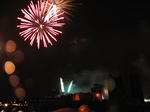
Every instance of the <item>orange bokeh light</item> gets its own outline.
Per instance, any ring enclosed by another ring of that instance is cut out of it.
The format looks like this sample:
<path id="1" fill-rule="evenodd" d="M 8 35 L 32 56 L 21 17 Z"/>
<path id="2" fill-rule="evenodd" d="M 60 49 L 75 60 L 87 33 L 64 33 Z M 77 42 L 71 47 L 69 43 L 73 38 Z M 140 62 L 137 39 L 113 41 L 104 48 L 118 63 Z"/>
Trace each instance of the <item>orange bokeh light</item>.
<path id="1" fill-rule="evenodd" d="M 12 40 L 8 40 L 10 41 L 7 41 L 6 46 L 6 51 L 10 53 L 15 51 L 17 46 L 16 47 L 16 43 Z"/>
<path id="2" fill-rule="evenodd" d="M 4 65 L 4 69 L 6 73 L 10 75 L 10 74 L 14 73 L 14 72 L 16 68 L 13 62 L 9 61 L 6 61 Z"/>
<path id="3" fill-rule="evenodd" d="M 90 110 L 89 106 L 85 105 L 81 105 L 83 106 L 80 106 L 78 112 L 91 112 L 91 108 Z"/>
<path id="4" fill-rule="evenodd" d="M 19 85 L 20 81 L 19 77 L 16 75 L 12 75 L 9 77 L 9 81 L 12 86 L 15 87 Z"/>
<path id="5" fill-rule="evenodd" d="M 17 88 L 15 89 L 15 93 L 17 97 L 18 98 L 22 99 L 26 96 L 26 92 L 23 88 L 19 87 L 21 88 Z"/>
<path id="6" fill-rule="evenodd" d="M 24 56 L 25 57 L 23 52 L 21 51 L 16 51 L 14 54 L 14 58 L 16 62 L 22 62 L 24 60 Z"/>

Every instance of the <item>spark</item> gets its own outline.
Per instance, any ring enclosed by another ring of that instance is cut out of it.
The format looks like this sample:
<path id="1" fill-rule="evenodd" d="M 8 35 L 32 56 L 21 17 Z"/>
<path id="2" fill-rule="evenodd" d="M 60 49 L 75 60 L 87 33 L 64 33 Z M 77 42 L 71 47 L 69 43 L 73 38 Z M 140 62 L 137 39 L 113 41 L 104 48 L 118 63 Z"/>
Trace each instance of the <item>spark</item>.
<path id="1" fill-rule="evenodd" d="M 49 6 L 48 4 L 49 7 L 52 3 L 53 4 L 57 7 L 57 10 L 61 10 L 59 11 L 64 12 L 64 17 L 68 20 L 70 21 L 69 16 L 68 18 L 68 14 L 70 16 L 74 16 L 69 12 L 74 11 L 74 7 L 78 6 L 74 4 L 76 3 L 72 3 L 76 0 L 46 0 L 44 1 L 48 1 Z"/>
<path id="2" fill-rule="evenodd" d="M 62 92 L 65 92 L 64 87 L 63 79 L 60 77 L 60 83 Z"/>
<path id="3" fill-rule="evenodd" d="M 24 18 L 18 17 L 17 19 L 21 21 L 20 25 L 16 25 L 21 29 L 25 29 L 19 33 L 22 37 L 23 36 L 25 41 L 28 39 L 30 39 L 30 46 L 31 44 L 31 47 L 36 39 L 37 46 L 39 50 L 40 47 L 40 41 L 44 41 L 43 42 L 44 47 L 47 47 L 47 44 L 53 45 L 52 41 L 56 41 L 57 42 L 56 36 L 62 33 L 63 32 L 58 29 L 59 28 L 66 24 L 62 22 L 61 21 L 65 18 L 62 16 L 64 12 L 62 12 L 59 10 L 57 10 L 54 4 L 50 4 L 48 8 L 47 9 L 48 1 L 46 2 L 42 0 L 38 0 L 36 5 L 32 1 L 31 2 L 28 6 L 27 5 L 28 9 L 23 9 L 21 10 L 24 15 Z"/>
<path id="4" fill-rule="evenodd" d="M 72 85 L 73 81 L 71 81 L 69 86 L 68 89 L 68 94 L 70 92 Z"/>

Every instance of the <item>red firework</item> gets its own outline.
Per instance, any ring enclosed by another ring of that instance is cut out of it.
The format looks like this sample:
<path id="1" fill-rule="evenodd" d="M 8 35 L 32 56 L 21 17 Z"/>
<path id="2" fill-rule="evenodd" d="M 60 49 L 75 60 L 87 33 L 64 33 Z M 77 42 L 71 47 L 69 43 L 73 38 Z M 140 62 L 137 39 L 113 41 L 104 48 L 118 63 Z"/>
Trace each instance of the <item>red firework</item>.
<path id="1" fill-rule="evenodd" d="M 21 29 L 25 29 L 19 33 L 22 37 L 23 35 L 25 42 L 28 39 L 30 39 L 30 46 L 31 44 L 31 47 L 36 39 L 38 50 L 40 47 L 40 41 L 44 41 L 43 42 L 44 47 L 47 47 L 47 43 L 51 44 L 52 46 L 52 40 L 57 41 L 56 36 L 62 33 L 63 32 L 55 28 L 60 27 L 61 27 L 66 23 L 61 22 L 59 22 L 65 18 L 61 16 L 64 13 L 57 9 L 57 7 L 53 4 L 52 4 L 47 8 L 48 2 L 44 2 L 43 0 L 38 0 L 36 5 L 31 0 L 31 3 L 27 6 L 28 8 L 28 10 L 24 9 L 21 10 L 24 15 L 24 18 L 22 18 L 18 17 L 17 20 L 18 18 L 21 22 L 20 25 L 16 25 Z"/>

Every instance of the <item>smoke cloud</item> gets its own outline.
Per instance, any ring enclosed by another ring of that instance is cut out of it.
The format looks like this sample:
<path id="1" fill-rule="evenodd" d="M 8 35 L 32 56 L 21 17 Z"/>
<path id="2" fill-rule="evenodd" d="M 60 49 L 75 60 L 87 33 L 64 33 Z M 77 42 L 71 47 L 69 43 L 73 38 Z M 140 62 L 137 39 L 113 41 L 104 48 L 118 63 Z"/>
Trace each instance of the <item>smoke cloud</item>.
<path id="1" fill-rule="evenodd" d="M 93 70 L 84 70 L 77 74 L 73 74 L 73 78 L 74 80 L 72 88 L 72 92 L 78 93 L 80 92 L 84 92 L 82 93 L 87 92 L 91 92 L 91 88 L 92 88 L 94 83 L 101 84 L 103 85 L 105 80 L 109 74 L 109 72 L 107 71 L 105 71 L 100 68 L 97 68 Z"/>

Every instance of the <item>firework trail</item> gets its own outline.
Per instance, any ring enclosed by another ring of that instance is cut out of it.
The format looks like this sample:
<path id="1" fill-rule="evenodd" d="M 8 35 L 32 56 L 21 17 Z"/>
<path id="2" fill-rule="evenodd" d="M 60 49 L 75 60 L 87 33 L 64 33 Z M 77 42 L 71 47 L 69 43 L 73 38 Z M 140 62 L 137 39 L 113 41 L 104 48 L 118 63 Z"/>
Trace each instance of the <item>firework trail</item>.
<path id="1" fill-rule="evenodd" d="M 51 44 L 52 46 L 52 40 L 57 41 L 55 37 L 56 36 L 62 33 L 62 31 L 58 30 L 58 27 L 62 27 L 65 23 L 61 22 L 59 22 L 65 18 L 61 15 L 64 13 L 57 9 L 57 8 L 54 4 L 50 4 L 48 8 L 47 9 L 48 1 L 46 2 L 42 0 L 38 0 L 36 5 L 31 0 L 31 3 L 26 7 L 28 7 L 28 11 L 27 9 L 23 9 L 21 10 L 24 15 L 24 18 L 22 18 L 18 17 L 17 20 L 18 18 L 21 22 L 20 25 L 16 25 L 21 29 L 25 29 L 19 33 L 22 37 L 23 35 L 25 42 L 28 39 L 30 39 L 30 46 L 31 44 L 31 47 L 36 39 L 38 50 L 40 47 L 40 41 L 44 41 L 43 42 L 44 47 L 47 47 L 47 43 Z"/>
<path id="2" fill-rule="evenodd" d="M 74 11 L 74 7 L 78 6 L 74 4 L 76 3 L 72 3 L 76 0 L 45 0 L 43 1 L 48 1 L 48 6 L 47 4 L 48 7 L 47 8 L 52 4 L 54 4 L 57 8 L 57 10 L 61 10 L 59 11 L 64 12 L 64 17 L 68 20 L 70 21 L 69 16 L 68 18 L 68 14 L 70 16 L 74 16 L 69 12 Z"/>
<path id="3" fill-rule="evenodd" d="M 71 81 L 69 86 L 68 89 L 68 94 L 70 92 L 72 85 L 73 81 Z"/>
<path id="4" fill-rule="evenodd" d="M 60 83 L 62 92 L 65 92 L 64 87 L 63 79 L 60 77 Z"/>

